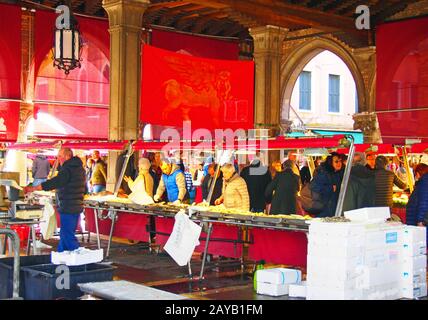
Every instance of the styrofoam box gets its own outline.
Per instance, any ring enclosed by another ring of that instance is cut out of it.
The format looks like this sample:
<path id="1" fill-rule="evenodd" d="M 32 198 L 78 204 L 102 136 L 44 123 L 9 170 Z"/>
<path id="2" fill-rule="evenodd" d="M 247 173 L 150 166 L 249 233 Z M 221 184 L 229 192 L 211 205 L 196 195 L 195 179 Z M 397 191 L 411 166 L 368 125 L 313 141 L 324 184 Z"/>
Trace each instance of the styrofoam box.
<path id="1" fill-rule="evenodd" d="M 423 242 L 410 243 L 401 245 L 403 246 L 403 255 L 408 257 L 412 257 L 422 255 L 426 255 L 427 251 L 426 241 L 421 241 Z"/>
<path id="2" fill-rule="evenodd" d="M 309 235 L 319 236 L 324 235 L 340 237 L 356 236 L 360 235 L 364 235 L 365 231 L 364 224 L 361 223 L 341 222 L 330 223 L 326 222 L 321 222 L 317 221 L 309 225 Z"/>
<path id="3" fill-rule="evenodd" d="M 427 256 L 425 255 L 419 255 L 417 256 L 410 257 L 406 256 L 404 257 L 402 267 L 403 265 L 403 271 L 407 271 L 408 272 L 416 270 L 425 269 L 426 271 L 427 267 Z"/>
<path id="4" fill-rule="evenodd" d="M 51 254 L 51 260 L 52 264 L 64 264 L 70 266 L 75 266 L 94 263 L 101 262 L 103 259 L 103 249 L 95 250 L 89 250 L 85 250 L 78 253 L 74 251 L 65 251 L 60 253 L 52 251 Z"/>
<path id="5" fill-rule="evenodd" d="M 402 295 L 402 291 L 401 287 L 399 283 L 389 283 L 383 285 L 373 286 L 369 289 L 367 290 L 363 290 L 363 299 L 366 300 L 393 300 L 400 299 Z"/>
<path id="6" fill-rule="evenodd" d="M 425 282 L 427 277 L 426 267 L 425 269 L 413 270 L 409 272 L 402 272 L 401 275 L 401 282 L 403 286 L 414 286 L 418 284 L 418 283 Z"/>
<path id="7" fill-rule="evenodd" d="M 385 265 L 373 268 L 374 267 L 364 267 L 364 272 L 362 276 L 358 278 L 357 283 L 357 288 L 365 289 L 369 289 L 373 287 L 388 285 L 395 283 L 400 284 L 401 278 L 400 265 L 386 264 Z M 397 285 L 398 288 L 401 285 Z"/>
<path id="8" fill-rule="evenodd" d="M 306 297 L 307 282 L 305 281 L 300 282 L 302 283 L 296 284 L 290 284 L 289 287 L 289 291 L 288 295 L 291 297 L 307 298 Z"/>
<path id="9" fill-rule="evenodd" d="M 371 249 L 365 250 L 363 258 L 363 262 L 365 266 L 370 267 L 379 267 L 388 264 L 394 264 L 398 265 L 403 263 L 403 259 L 402 248 L 396 245 L 391 247 L 383 246 Z"/>
<path id="10" fill-rule="evenodd" d="M 322 256 L 334 258 L 349 258 L 361 256 L 364 252 L 364 248 L 361 246 L 339 246 L 319 245 L 312 243 L 308 243 L 308 255 L 315 256 Z"/>
<path id="11" fill-rule="evenodd" d="M 412 226 L 407 225 L 404 227 L 403 234 L 403 244 L 418 243 L 424 242 L 426 246 L 426 227 Z"/>
<path id="12" fill-rule="evenodd" d="M 362 300 L 363 296 L 362 290 L 340 290 L 323 287 L 311 286 L 308 285 L 307 290 L 307 300 Z"/>
<path id="13" fill-rule="evenodd" d="M 365 237 L 365 247 L 368 249 L 374 248 L 382 246 L 390 246 L 401 245 L 403 242 L 403 233 L 404 229 L 403 226 L 390 225 L 384 224 L 383 226 L 379 226 L 379 228 L 373 229 L 367 229 Z"/>
<path id="14" fill-rule="evenodd" d="M 319 256 L 307 256 L 307 273 L 308 277 L 315 276 L 323 277 L 330 280 L 336 279 L 340 281 L 349 280 L 354 278 L 358 276 L 357 269 L 358 266 L 362 265 L 362 261 L 361 257 L 357 257 L 346 259 L 331 258 L 327 257 Z"/>
<path id="15" fill-rule="evenodd" d="M 330 235 L 326 235 L 308 234 L 308 244 L 321 245 L 326 245 L 334 247 L 338 247 L 351 246 L 351 247 L 364 246 L 365 242 L 365 238 L 363 234 L 361 235 L 341 236 L 335 236 L 334 234 Z"/>
<path id="16" fill-rule="evenodd" d="M 371 207 L 369 208 L 363 208 L 344 212 L 344 217 L 354 222 L 366 222 L 368 221 L 373 222 L 378 221 L 380 222 L 385 221 L 390 218 L 391 214 L 390 213 L 390 207 Z"/>
<path id="17" fill-rule="evenodd" d="M 424 282 L 419 283 L 415 286 L 410 285 L 402 288 L 401 296 L 404 298 L 413 299 L 421 298 L 427 296 L 427 285 L 426 281 Z"/>
<path id="18" fill-rule="evenodd" d="M 289 284 L 278 284 L 268 283 L 257 281 L 257 294 L 260 294 L 272 296 L 280 296 L 287 295 L 289 292 Z"/>
<path id="19" fill-rule="evenodd" d="M 257 270 L 257 281 L 260 282 L 276 284 L 283 284 L 300 283 L 302 278 L 302 274 L 300 270 L 295 269 L 279 268 L 273 268 L 271 269 L 265 269 Z"/>
<path id="20" fill-rule="evenodd" d="M 320 287 L 327 288 L 333 290 L 354 290 L 359 289 L 357 285 L 358 278 L 355 278 L 347 280 L 341 280 L 333 278 L 328 278 L 318 274 L 310 274 L 312 275 L 307 275 L 307 286 L 316 287 Z"/>

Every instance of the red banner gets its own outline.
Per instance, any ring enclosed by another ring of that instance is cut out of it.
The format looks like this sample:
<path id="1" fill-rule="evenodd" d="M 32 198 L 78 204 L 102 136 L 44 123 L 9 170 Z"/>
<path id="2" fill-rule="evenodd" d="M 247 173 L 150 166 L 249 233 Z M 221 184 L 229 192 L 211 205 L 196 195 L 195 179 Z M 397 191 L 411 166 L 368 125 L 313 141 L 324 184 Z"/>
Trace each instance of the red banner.
<path id="1" fill-rule="evenodd" d="M 234 41 L 217 39 L 194 35 L 190 35 L 176 32 L 166 31 L 153 29 L 151 37 L 151 45 L 160 48 L 179 53 L 206 58 L 232 60 L 238 60 L 239 56 L 239 46 L 238 42 Z"/>
<path id="2" fill-rule="evenodd" d="M 376 106 L 382 137 L 384 143 L 403 143 L 406 138 L 417 138 L 428 139 L 428 127 L 419 125 L 428 117 L 428 32 L 428 17 L 380 25 L 377 30 L 377 81 Z"/>
<path id="3" fill-rule="evenodd" d="M 0 4 L 0 98 L 21 99 L 20 90 L 21 62 L 21 10 L 20 6 Z"/>
<path id="4" fill-rule="evenodd" d="M 142 70 L 141 108 L 140 117 L 141 121 L 153 124 L 183 127 L 183 121 L 191 121 L 192 129 L 201 128 L 212 130 L 217 128 L 246 129 L 253 127 L 254 79 L 254 63 L 249 61 L 238 61 L 205 59 L 179 54 L 145 45 L 143 49 Z"/>
<path id="5" fill-rule="evenodd" d="M 19 123 L 20 103 L 18 102 L 4 101 L 0 101 L 0 141 L 5 142 L 16 142 L 18 135 Z"/>

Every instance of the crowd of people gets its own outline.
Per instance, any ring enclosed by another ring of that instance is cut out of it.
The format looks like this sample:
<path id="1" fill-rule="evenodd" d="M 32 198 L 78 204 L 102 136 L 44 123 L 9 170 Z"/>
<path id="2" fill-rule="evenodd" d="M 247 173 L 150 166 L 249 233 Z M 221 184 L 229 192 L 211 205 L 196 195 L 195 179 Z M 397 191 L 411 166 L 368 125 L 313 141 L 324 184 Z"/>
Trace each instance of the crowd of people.
<path id="1" fill-rule="evenodd" d="M 204 202 L 210 205 L 223 205 L 227 208 L 232 208 L 255 212 L 264 212 L 270 214 L 311 214 L 318 217 L 334 216 L 339 196 L 346 164 L 352 166 L 343 206 L 344 211 L 367 207 L 393 207 L 393 189 L 394 185 L 403 190 L 408 190 L 407 172 L 402 161 L 398 157 L 390 158 L 372 153 L 357 152 L 352 160 L 348 161 L 345 155 L 333 152 L 323 160 L 319 157 L 315 158 L 314 164 L 315 170 L 310 170 L 307 158 L 297 159 L 296 154 L 290 151 L 284 162 L 276 160 L 267 168 L 258 158 L 254 158 L 249 165 L 240 168 L 236 163 L 226 164 L 219 169 L 212 156 L 193 166 L 188 165 L 178 156 L 163 158 L 159 152 L 148 152 L 137 163 L 133 154 L 129 160 L 119 193 L 128 195 L 145 190 L 146 196 L 155 202 L 162 201 L 176 203 L 199 203 Z M 428 216 L 428 186 L 427 165 L 421 163 L 411 168 L 411 173 L 416 181 L 415 190 L 408 201 L 407 218 L 409 224 L 420 225 L 425 224 Z M 99 151 L 94 150 L 85 163 L 86 193 L 99 193 L 106 190 L 107 176 L 106 162 L 101 158 Z M 33 163 L 33 186 L 37 186 L 46 180 L 50 170 L 49 162 L 43 155 L 37 155 Z M 123 152 L 118 158 L 116 168 L 116 180 L 118 177 L 127 153 Z M 306 204 L 305 196 L 309 194 L 312 207 Z"/>
<path id="2" fill-rule="evenodd" d="M 309 169 L 308 161 L 298 161 L 296 155 L 290 152 L 284 162 L 274 161 L 268 168 L 255 156 L 248 166 L 240 168 L 236 163 L 226 163 L 220 167 L 211 158 L 190 168 L 179 156 L 162 158 L 160 153 L 147 153 L 137 161 L 133 154 L 125 170 L 125 174 L 119 190 L 120 194 L 130 197 L 137 195 L 152 203 L 162 201 L 178 204 L 185 203 L 204 203 L 210 205 L 222 205 L 228 209 L 238 209 L 243 211 L 262 212 L 269 214 L 311 214 L 317 217 L 334 217 L 346 166 L 352 166 L 343 205 L 343 211 L 367 207 L 393 207 L 393 185 L 403 190 L 408 189 L 407 175 L 399 158 L 389 159 L 382 155 L 368 154 L 357 152 L 352 159 L 347 159 L 345 155 L 333 152 L 322 161 L 318 157 L 313 163 L 315 168 Z M 63 180 L 84 179 L 86 193 L 99 193 L 106 190 L 107 174 L 106 162 L 101 159 L 100 151 L 94 151 L 85 163 L 72 156 L 71 150 L 60 150 L 66 156 L 60 164 L 65 167 L 59 169 L 60 175 L 53 180 L 45 181 L 50 168 L 43 157 L 37 157 L 34 163 L 34 182 L 31 190 L 49 190 L 62 184 Z M 407 224 L 423 226 L 428 222 L 428 165 L 421 163 L 413 167 L 414 177 L 416 182 L 414 191 L 411 195 L 407 207 Z M 61 192 L 65 212 L 79 211 L 81 206 L 79 201 L 79 210 L 67 206 L 68 200 L 76 191 Z M 118 179 L 126 153 L 118 156 L 116 174 Z M 82 178 L 75 168 L 79 164 L 82 168 Z M 304 198 L 308 193 L 311 197 L 309 206 Z M 69 176 L 72 170 L 76 170 L 76 176 Z M 72 183 L 68 183 L 67 188 L 71 188 Z M 84 191 L 79 189 L 79 195 Z M 69 224 L 74 226 L 74 220 Z"/>

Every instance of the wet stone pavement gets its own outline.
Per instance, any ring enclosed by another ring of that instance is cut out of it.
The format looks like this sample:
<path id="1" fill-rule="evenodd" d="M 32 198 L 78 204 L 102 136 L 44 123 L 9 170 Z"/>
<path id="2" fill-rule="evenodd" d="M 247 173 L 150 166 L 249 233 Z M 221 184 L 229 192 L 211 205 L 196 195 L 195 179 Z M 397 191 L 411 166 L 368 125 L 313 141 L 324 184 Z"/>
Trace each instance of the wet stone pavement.
<path id="1" fill-rule="evenodd" d="M 211 261 L 205 264 L 203 280 L 199 280 L 202 261 L 202 254 L 193 254 L 191 264 L 192 278 L 190 278 L 188 266 L 181 267 L 165 252 L 156 253 L 149 250 L 147 243 L 140 242 L 135 244 L 112 242 L 109 256 L 105 261 L 110 262 L 117 268 L 114 273 L 114 280 L 124 280 L 148 286 L 176 294 L 182 295 L 191 299 L 204 300 L 208 299 L 219 300 L 290 300 L 289 296 L 274 297 L 259 295 L 253 290 L 253 284 L 252 271 L 254 267 L 254 262 L 245 262 L 243 269 L 239 260 L 214 257 Z M 56 249 L 58 242 L 56 238 L 43 243 L 51 245 L 53 249 L 43 249 L 42 253 L 47 254 Z M 84 246 L 91 249 L 97 249 L 96 238 L 91 235 L 91 242 L 80 242 Z M 101 248 L 107 249 L 107 241 L 101 240 Z"/>

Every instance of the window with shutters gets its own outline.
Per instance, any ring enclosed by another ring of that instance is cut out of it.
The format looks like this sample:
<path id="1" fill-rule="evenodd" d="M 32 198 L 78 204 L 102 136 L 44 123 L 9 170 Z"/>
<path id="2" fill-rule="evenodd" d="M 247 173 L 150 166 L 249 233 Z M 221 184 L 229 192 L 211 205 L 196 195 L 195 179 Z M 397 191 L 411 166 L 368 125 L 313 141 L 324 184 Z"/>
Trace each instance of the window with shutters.
<path id="1" fill-rule="evenodd" d="M 310 111 L 311 109 L 311 72 L 305 71 L 304 71 L 300 74 L 299 79 L 300 95 L 299 106 L 299 110 L 305 110 Z"/>
<path id="2" fill-rule="evenodd" d="M 329 77 L 329 104 L 328 111 L 334 113 L 339 113 L 340 111 L 340 76 L 338 75 L 334 75 L 330 74 Z"/>

